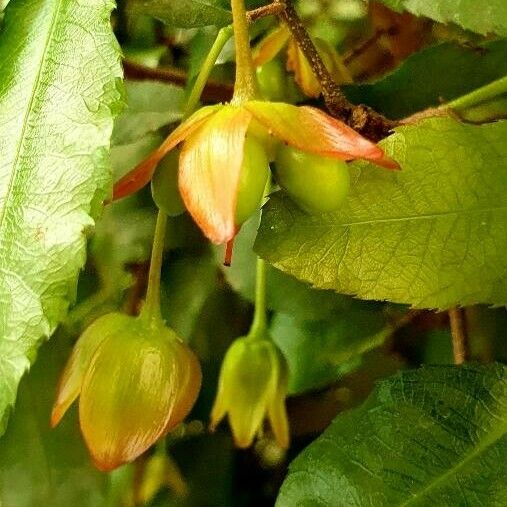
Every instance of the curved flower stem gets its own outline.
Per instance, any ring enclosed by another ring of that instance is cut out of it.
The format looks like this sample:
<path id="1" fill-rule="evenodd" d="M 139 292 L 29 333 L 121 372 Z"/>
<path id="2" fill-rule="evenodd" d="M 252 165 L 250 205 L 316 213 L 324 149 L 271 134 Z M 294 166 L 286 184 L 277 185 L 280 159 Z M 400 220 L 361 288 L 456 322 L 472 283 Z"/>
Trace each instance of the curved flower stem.
<path id="1" fill-rule="evenodd" d="M 195 109 L 199 101 L 201 95 L 204 89 L 210 73 L 214 66 L 217 59 L 226 43 L 233 36 L 233 29 L 232 25 L 221 28 L 203 64 L 191 91 L 188 97 L 186 106 L 184 112 L 184 118 L 187 118 Z"/>
<path id="2" fill-rule="evenodd" d="M 252 339 L 265 338 L 267 334 L 266 332 L 267 326 L 266 292 L 267 272 L 267 265 L 263 258 L 257 257 L 256 264 L 255 304 L 253 321 L 247 336 Z M 271 178 L 268 178 L 264 193 L 266 199 L 271 189 Z"/>
<path id="3" fill-rule="evenodd" d="M 231 5 L 233 17 L 233 26 L 235 39 L 236 57 L 236 75 L 234 93 L 232 103 L 240 104 L 253 98 L 257 95 L 257 89 L 251 52 L 248 28 L 248 22 L 244 0 L 231 0 Z"/>
<path id="4" fill-rule="evenodd" d="M 498 79 L 467 94 L 457 98 L 440 107 L 440 109 L 451 109 L 456 111 L 460 111 L 477 105 L 507 93 L 507 76 Z"/>
<path id="5" fill-rule="evenodd" d="M 145 304 L 142 310 L 141 314 L 153 321 L 158 321 L 162 320 L 160 305 L 160 286 L 161 270 L 165 237 L 167 222 L 167 216 L 164 212 L 159 211 L 157 217 L 150 263 L 147 292 Z"/>

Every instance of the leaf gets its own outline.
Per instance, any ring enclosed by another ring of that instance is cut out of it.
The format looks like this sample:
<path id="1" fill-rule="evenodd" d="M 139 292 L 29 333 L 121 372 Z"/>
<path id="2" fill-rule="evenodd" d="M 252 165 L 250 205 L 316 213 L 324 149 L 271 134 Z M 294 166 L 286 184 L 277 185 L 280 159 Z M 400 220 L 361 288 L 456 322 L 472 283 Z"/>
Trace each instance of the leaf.
<path id="1" fill-rule="evenodd" d="M 38 506 L 67 507 L 71 505 L 77 507 L 95 507 L 103 504 L 107 478 L 92 466 L 79 432 L 79 425 L 76 411 L 71 409 L 57 429 L 51 430 L 49 420 L 58 378 L 70 352 L 71 346 L 69 338 L 59 331 L 50 342 L 41 347 L 39 360 L 21 382 L 17 401 L 11 422 L 1 442 L 0 449 L 0 504 L 4 507 L 29 507 Z"/>
<path id="2" fill-rule="evenodd" d="M 383 344 L 392 331 L 389 327 L 382 329 L 384 322 L 383 314 L 374 308 L 361 310 L 356 307 L 355 311 L 342 312 L 336 315 L 332 320 L 300 321 L 295 317 L 283 314 L 277 314 L 272 321 L 270 332 L 274 340 L 282 351 L 289 364 L 289 394 L 296 394 L 323 387 L 335 381 L 360 366 L 363 354 Z"/>
<path id="3" fill-rule="evenodd" d="M 255 247 L 258 253 L 276 267 L 316 286 L 365 298 L 410 304 L 418 308 L 445 308 L 476 303 L 496 305 L 507 304 L 507 205 L 507 121 L 480 126 L 463 125 L 450 119 L 428 119 L 417 125 L 400 128 L 383 143 L 386 152 L 398 160 L 402 168 L 397 174 L 383 171 L 361 162 L 351 164 L 352 189 L 347 202 L 337 213 L 310 216 L 304 213 L 284 194 L 277 194 L 268 202 Z"/>
<path id="4" fill-rule="evenodd" d="M 85 231 L 90 228 L 103 200 L 107 197 L 111 180 L 107 155 L 114 116 L 121 108 L 119 51 L 109 24 L 109 15 L 113 5 L 111 1 L 93 0 L 80 4 L 69 0 L 43 0 L 36 2 L 12 0 L 5 11 L 4 27 L 0 36 L 0 220 L 0 434 L 4 431 L 9 408 L 14 402 L 19 380 L 34 359 L 37 348 L 54 330 L 74 298 L 77 275 L 85 260 Z"/>
<path id="5" fill-rule="evenodd" d="M 345 296 L 339 295 L 331 291 L 317 290 L 313 289 L 308 285 L 268 265 L 267 270 L 267 307 L 273 310 L 297 316 L 302 319 L 324 319 L 332 316 L 335 312 L 344 311 L 352 304 L 352 300 Z M 240 295 L 251 302 L 254 302 L 255 286 L 255 269 L 257 257 L 253 250 L 253 246 L 257 232 L 259 216 L 255 215 L 244 224 L 235 239 L 234 244 L 232 263 L 230 267 L 223 267 L 224 252 L 223 248 L 215 248 L 216 260 L 220 265 L 227 281 Z"/>
<path id="6" fill-rule="evenodd" d="M 188 342 L 194 329 L 198 317 L 208 297 L 216 286 L 217 276 L 217 269 L 211 255 L 209 253 L 199 256 L 187 256 L 170 260 L 162 275 L 163 290 L 162 305 L 162 313 L 167 325 L 175 330 L 183 340 Z"/>
<path id="7" fill-rule="evenodd" d="M 507 3 L 503 0 L 477 0 L 473 1 L 453 0 L 380 0 L 387 6 L 399 12 L 406 10 L 417 16 L 424 16 L 443 23 L 454 23 L 464 28 L 478 33 L 485 34 L 495 33 L 502 36 L 507 36 Z"/>
<path id="8" fill-rule="evenodd" d="M 427 48 L 407 58 L 396 70 L 374 83 L 346 87 L 345 91 L 350 100 L 355 103 L 364 103 L 391 118 L 399 119 L 429 107 L 436 106 L 470 92 L 507 74 L 507 40 L 496 40 L 474 47 L 461 46 L 449 43 L 444 43 Z"/>
<path id="9" fill-rule="evenodd" d="M 214 25 L 219 27 L 227 25 L 232 22 L 232 16 L 229 10 L 224 8 L 222 2 L 215 0 L 133 0 L 131 8 L 135 14 L 148 14 L 158 19 L 168 25 L 180 28 L 196 28 L 205 26 Z"/>
<path id="10" fill-rule="evenodd" d="M 382 382 L 362 406 L 339 415 L 328 429 L 291 464 L 289 474 L 282 487 L 276 506 L 347 507 L 351 505 L 373 507 L 416 506 L 498 506 L 507 504 L 507 486 L 503 464 L 507 458 L 507 367 L 498 364 L 483 366 L 443 366 L 403 372 Z"/>
<path id="11" fill-rule="evenodd" d="M 125 81 L 126 89 L 127 108 L 115 121 L 112 141 L 113 145 L 129 144 L 138 140 L 150 133 L 154 133 L 163 126 L 179 121 L 182 117 L 184 94 L 183 89 L 173 85 L 152 81 Z"/>

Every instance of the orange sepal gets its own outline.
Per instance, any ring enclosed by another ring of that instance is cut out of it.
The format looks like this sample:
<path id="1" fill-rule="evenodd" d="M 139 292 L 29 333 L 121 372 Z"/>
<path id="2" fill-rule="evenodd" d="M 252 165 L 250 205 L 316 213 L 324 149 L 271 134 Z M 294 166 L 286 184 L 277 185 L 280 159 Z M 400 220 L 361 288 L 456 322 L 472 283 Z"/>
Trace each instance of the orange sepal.
<path id="1" fill-rule="evenodd" d="M 344 160 L 365 159 L 388 169 L 399 169 L 399 164 L 387 156 L 382 149 L 356 132 L 342 122 L 315 108 L 307 106 L 300 107 L 288 104 L 276 102 L 250 101 L 244 107 L 250 111 L 256 120 L 264 126 L 271 134 L 285 142 L 301 150 L 318 154 L 322 156 Z"/>
<path id="2" fill-rule="evenodd" d="M 257 45 L 252 52 L 253 63 L 255 67 L 262 65 L 271 60 L 282 50 L 289 40 L 290 36 L 290 32 L 285 25 L 280 25 L 264 37 Z"/>
<path id="3" fill-rule="evenodd" d="M 117 200 L 132 194 L 145 186 L 151 179 L 158 164 L 166 154 L 202 126 L 211 115 L 216 112 L 220 105 L 214 105 L 201 108 L 175 129 L 166 139 L 150 156 L 135 167 L 114 184 L 112 200 Z"/>
<path id="4" fill-rule="evenodd" d="M 95 465 L 102 471 L 110 471 L 125 463 L 135 459 L 163 435 L 171 419 L 179 387 L 178 380 L 178 369 L 172 335 L 166 338 L 160 329 L 150 332 L 140 321 L 132 319 L 130 326 L 123 331 L 110 336 L 99 347 L 93 357 L 84 377 L 79 404 L 79 416 L 82 433 Z"/>
<path id="5" fill-rule="evenodd" d="M 243 150 L 246 134 L 252 115 L 243 108 L 228 105 L 222 107 L 201 129 L 187 139 L 183 147 L 180 158 L 179 179 L 180 192 L 187 209 L 206 236 L 213 242 L 219 244 L 227 242 L 236 234 L 235 213 L 239 178 L 243 160 Z"/>

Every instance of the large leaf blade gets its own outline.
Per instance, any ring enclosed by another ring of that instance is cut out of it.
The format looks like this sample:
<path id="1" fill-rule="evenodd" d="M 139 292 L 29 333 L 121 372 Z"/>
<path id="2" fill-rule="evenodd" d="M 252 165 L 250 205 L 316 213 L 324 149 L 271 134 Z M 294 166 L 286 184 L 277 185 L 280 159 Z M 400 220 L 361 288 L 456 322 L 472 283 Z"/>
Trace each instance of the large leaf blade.
<path id="1" fill-rule="evenodd" d="M 231 12 L 223 7 L 223 3 L 219 0 L 134 0 L 131 5 L 134 13 L 140 13 L 149 15 L 158 19 L 170 26 L 181 28 L 194 28 L 213 25 L 218 26 L 223 26 L 231 23 L 232 19 Z"/>
<path id="2" fill-rule="evenodd" d="M 352 164 L 352 191 L 346 204 L 336 213 L 312 216 L 300 211 L 289 198 L 281 194 L 274 196 L 266 208 L 256 246 L 258 253 L 276 267 L 316 286 L 369 299 L 377 299 L 409 304 L 419 308 L 442 308 L 477 303 L 507 305 L 507 260 L 504 254 L 507 248 L 507 147 L 504 141 L 507 134 L 507 122 L 500 122 L 479 127 L 461 124 L 449 119 L 432 119 L 410 127 L 400 129 L 383 143 L 387 152 L 400 162 L 402 169 L 395 175 L 361 162 Z"/>
<path id="3" fill-rule="evenodd" d="M 110 28 L 109 17 L 113 5 L 112 1 L 93 0 L 82 4 L 68 0 L 44 0 L 39 2 L 12 0 L 6 9 L 3 29 L 0 35 L 0 369 L 0 434 L 5 428 L 8 410 L 13 405 L 19 380 L 34 359 L 38 344 L 52 333 L 74 296 L 77 275 L 85 260 L 85 230 L 93 225 L 93 219 L 108 192 L 111 178 L 107 155 L 114 116 L 121 107 L 119 52 Z"/>
<path id="4" fill-rule="evenodd" d="M 424 0 L 382 0 L 382 3 L 395 10 L 400 11 L 406 10 L 417 16 L 424 16 L 443 23 L 454 23 L 466 29 L 470 30 L 483 34 L 495 33 L 502 36 L 507 36 L 507 3 L 502 0 L 434 0 L 430 1 Z"/>
<path id="5" fill-rule="evenodd" d="M 339 415 L 330 427 L 293 462 L 277 502 L 277 507 L 310 505 L 321 507 L 361 506 L 378 507 L 411 506 L 506 505 L 507 493 L 503 463 L 507 457 L 507 367 L 500 365 L 454 367 L 453 366 L 431 367 L 401 373 L 381 383 L 363 406 Z"/>

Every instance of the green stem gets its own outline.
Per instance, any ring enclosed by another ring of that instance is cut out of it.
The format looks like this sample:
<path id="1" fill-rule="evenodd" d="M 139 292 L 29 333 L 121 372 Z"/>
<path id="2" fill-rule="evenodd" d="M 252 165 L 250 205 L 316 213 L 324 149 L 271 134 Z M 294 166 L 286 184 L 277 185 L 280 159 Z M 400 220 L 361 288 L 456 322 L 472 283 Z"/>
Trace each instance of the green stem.
<path id="1" fill-rule="evenodd" d="M 258 256 L 256 264 L 256 276 L 255 299 L 254 317 L 248 336 L 252 338 L 263 338 L 266 334 L 267 323 L 266 308 L 266 273 L 267 269 L 266 262 Z"/>
<path id="2" fill-rule="evenodd" d="M 266 299 L 267 265 L 265 261 L 257 256 L 256 267 L 255 304 L 253 321 L 247 337 L 254 339 L 261 339 L 267 337 L 267 316 Z M 271 178 L 269 178 L 264 191 L 265 200 L 269 194 L 271 187 Z"/>
<path id="3" fill-rule="evenodd" d="M 233 36 L 233 29 L 232 25 L 221 28 L 203 64 L 190 93 L 187 102 L 184 113 L 184 118 L 187 118 L 196 108 L 209 76 L 214 66 L 217 59 L 226 43 Z"/>
<path id="4" fill-rule="evenodd" d="M 160 305 L 160 286 L 161 270 L 165 237 L 167 222 L 167 216 L 164 212 L 159 211 L 157 217 L 150 263 L 150 267 L 148 279 L 148 286 L 145 304 L 142 310 L 142 315 L 153 321 L 158 321 L 162 320 Z"/>
<path id="5" fill-rule="evenodd" d="M 458 111 L 469 108 L 507 93 L 507 76 L 500 78 L 467 94 L 457 98 L 441 106 L 440 109 L 452 109 Z"/>
<path id="6" fill-rule="evenodd" d="M 257 95 L 257 87 L 255 79 L 253 62 L 252 60 L 249 36 L 247 15 L 244 0 L 231 0 L 231 5 L 233 17 L 233 23 L 236 53 L 236 73 L 234 93 L 232 103 L 239 104 L 252 99 Z"/>

